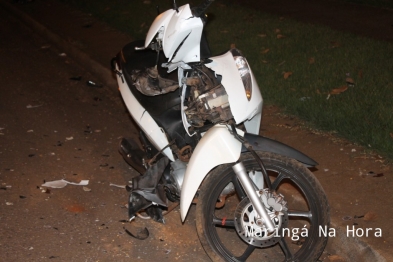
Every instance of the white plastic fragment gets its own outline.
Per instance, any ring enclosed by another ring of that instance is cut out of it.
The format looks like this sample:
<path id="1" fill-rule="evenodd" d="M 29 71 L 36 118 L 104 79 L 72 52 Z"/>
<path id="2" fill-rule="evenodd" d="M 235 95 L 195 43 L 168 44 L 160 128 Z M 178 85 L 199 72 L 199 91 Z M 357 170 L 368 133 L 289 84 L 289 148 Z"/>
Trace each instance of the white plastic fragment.
<path id="1" fill-rule="evenodd" d="M 13 203 L 11 202 L 6 202 L 6 205 L 11 206 L 9 205 L 13 205 Z"/>
<path id="2" fill-rule="evenodd" d="M 351 152 L 356 152 L 356 149 L 352 149 Z"/>
<path id="3" fill-rule="evenodd" d="M 126 188 L 126 185 L 120 185 L 111 183 L 108 185 L 120 188 Z"/>
<path id="4" fill-rule="evenodd" d="M 73 140 L 73 139 L 72 135 L 71 137 L 66 137 L 66 140 L 71 141 L 69 140 Z"/>
<path id="5" fill-rule="evenodd" d="M 86 192 L 90 192 L 92 190 L 90 188 L 83 186 L 83 190 Z"/>
<path id="6" fill-rule="evenodd" d="M 78 183 L 70 182 L 63 179 L 59 180 L 53 181 L 50 181 L 45 183 L 40 186 L 55 188 L 63 188 L 68 184 L 84 186 L 88 185 L 89 181 L 90 180 L 82 180 Z"/>
<path id="7" fill-rule="evenodd" d="M 34 132 L 34 130 L 29 130 L 26 132 L 30 133 Z"/>

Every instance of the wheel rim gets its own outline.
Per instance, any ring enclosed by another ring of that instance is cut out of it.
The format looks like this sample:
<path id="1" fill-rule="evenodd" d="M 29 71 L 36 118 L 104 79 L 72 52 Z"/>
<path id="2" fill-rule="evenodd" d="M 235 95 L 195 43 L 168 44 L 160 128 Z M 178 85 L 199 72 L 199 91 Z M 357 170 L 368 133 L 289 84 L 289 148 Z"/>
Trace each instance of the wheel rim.
<path id="1" fill-rule="evenodd" d="M 266 247 L 261 249 L 247 243 L 238 236 L 235 227 L 236 222 L 233 213 L 233 205 L 238 206 L 238 204 L 228 203 L 232 201 L 236 202 L 236 198 L 240 201 L 246 197 L 243 190 L 234 173 L 229 171 L 225 176 L 219 183 L 211 194 L 211 199 L 218 199 L 222 191 L 228 183 L 232 182 L 234 186 L 236 194 L 232 196 L 233 200 L 228 197 L 223 208 L 217 209 L 215 203 L 209 203 L 206 223 L 207 233 L 214 247 L 226 260 L 235 261 L 244 261 L 253 257 L 261 259 L 261 255 L 276 261 L 283 260 L 295 260 L 313 248 L 313 243 L 318 236 L 318 218 L 317 213 L 319 208 L 313 196 L 312 189 L 304 185 L 304 181 L 295 175 L 296 170 L 291 170 L 279 165 L 273 165 L 267 162 L 265 165 L 272 183 L 272 189 L 288 193 L 293 193 L 293 188 L 295 188 L 298 194 L 288 204 L 289 209 L 284 215 L 288 217 L 289 225 L 285 224 L 277 230 L 276 234 L 283 237 L 277 237 L 267 240 L 266 246 L 270 246 L 269 251 Z M 247 161 L 243 162 L 248 170 L 258 170 L 255 161 Z M 236 241 L 228 241 L 231 232 L 231 237 L 237 239 Z M 240 245 L 243 248 L 241 252 L 238 252 Z M 296 209 L 291 209 L 291 206 L 296 207 Z M 307 231 L 307 237 L 303 237 Z M 299 199 L 299 195 L 303 200 Z"/>

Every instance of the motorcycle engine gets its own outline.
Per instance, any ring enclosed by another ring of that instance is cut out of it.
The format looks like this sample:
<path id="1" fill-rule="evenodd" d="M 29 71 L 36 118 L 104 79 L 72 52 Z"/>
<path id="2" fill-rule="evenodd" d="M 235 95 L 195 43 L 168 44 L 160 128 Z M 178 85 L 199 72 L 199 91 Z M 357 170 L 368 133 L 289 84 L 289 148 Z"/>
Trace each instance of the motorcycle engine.
<path id="1" fill-rule="evenodd" d="M 224 87 L 220 84 L 220 77 L 215 76 L 214 72 L 204 66 L 194 68 L 190 77 L 188 77 L 183 80 L 188 87 L 185 104 L 186 107 L 185 112 L 188 123 L 195 128 L 203 127 L 207 122 L 207 121 L 214 124 L 227 121 L 233 118 L 230 107 L 227 94 Z"/>

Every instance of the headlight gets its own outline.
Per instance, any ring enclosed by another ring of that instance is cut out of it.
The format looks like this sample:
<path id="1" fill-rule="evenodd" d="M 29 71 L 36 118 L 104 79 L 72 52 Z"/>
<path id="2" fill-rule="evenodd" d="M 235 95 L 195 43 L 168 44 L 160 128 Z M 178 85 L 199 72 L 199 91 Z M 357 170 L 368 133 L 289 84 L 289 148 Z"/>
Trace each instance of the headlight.
<path id="1" fill-rule="evenodd" d="M 242 56 L 234 56 L 235 63 L 238 69 L 238 71 L 242 79 L 248 101 L 250 101 L 252 94 L 252 84 L 250 70 L 247 60 Z"/>

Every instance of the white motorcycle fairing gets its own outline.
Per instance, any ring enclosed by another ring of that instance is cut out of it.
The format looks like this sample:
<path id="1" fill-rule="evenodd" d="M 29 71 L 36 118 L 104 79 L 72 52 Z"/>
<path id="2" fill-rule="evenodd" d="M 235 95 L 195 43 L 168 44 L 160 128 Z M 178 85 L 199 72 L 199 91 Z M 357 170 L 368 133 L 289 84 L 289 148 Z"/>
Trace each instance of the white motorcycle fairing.
<path id="1" fill-rule="evenodd" d="M 251 120 L 256 115 L 261 113 L 263 101 L 257 82 L 250 68 L 249 68 L 251 77 L 252 87 L 252 95 L 250 100 L 248 100 L 245 92 L 244 85 L 233 57 L 232 53 L 230 51 L 220 56 L 208 58 L 214 62 L 205 65 L 214 71 L 218 75 L 222 75 L 222 85 L 224 86 L 227 93 L 231 111 L 236 123 L 239 124 L 247 120 Z M 253 120 L 259 126 L 254 126 L 253 130 L 246 130 L 249 132 L 257 134 L 259 133 L 260 115 L 258 119 Z"/>
<path id="2" fill-rule="evenodd" d="M 138 125 L 143 131 L 146 135 L 149 140 L 157 149 L 161 150 L 168 145 L 168 140 L 163 129 L 159 127 L 152 117 L 146 110 L 139 102 L 132 93 L 130 89 L 127 84 L 121 76 L 122 72 L 116 64 L 116 69 L 120 74 L 116 75 L 120 91 L 123 99 L 129 112 L 135 121 Z M 168 157 L 171 161 L 175 161 L 171 150 L 169 147 L 163 150 L 163 154 Z"/>
<path id="3" fill-rule="evenodd" d="M 145 47 L 146 49 L 156 36 L 158 33 L 157 40 L 162 41 L 163 51 L 165 55 L 172 64 L 181 61 L 186 63 L 193 62 L 199 62 L 201 58 L 200 55 L 200 48 L 201 36 L 203 28 L 203 23 L 201 19 L 193 16 L 190 6 L 187 4 L 178 8 L 178 11 L 174 10 L 168 10 L 156 17 L 148 32 L 145 42 Z"/>
<path id="4" fill-rule="evenodd" d="M 238 140 L 236 140 L 225 125 L 216 125 L 207 131 L 197 145 L 188 164 L 183 183 L 180 200 L 180 212 L 182 221 L 184 221 L 194 197 L 201 183 L 210 170 L 219 165 L 234 162 L 238 160 L 240 156 L 242 145 Z M 241 130 L 237 130 L 239 135 L 243 136 L 244 134 Z"/>

